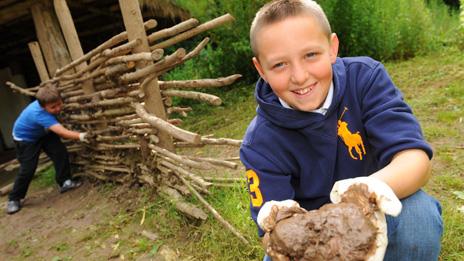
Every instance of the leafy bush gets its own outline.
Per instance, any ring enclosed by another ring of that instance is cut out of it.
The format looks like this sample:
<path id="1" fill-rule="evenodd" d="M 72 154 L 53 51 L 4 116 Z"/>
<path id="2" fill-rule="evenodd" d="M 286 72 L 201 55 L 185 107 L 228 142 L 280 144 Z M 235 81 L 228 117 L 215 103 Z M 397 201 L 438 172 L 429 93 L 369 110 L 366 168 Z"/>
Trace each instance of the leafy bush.
<path id="1" fill-rule="evenodd" d="M 208 32 L 211 37 L 211 41 L 208 48 L 204 50 L 195 65 L 190 65 L 190 69 L 195 71 L 192 75 L 207 77 L 216 77 L 239 73 L 243 75 L 247 82 L 256 81 L 257 75 L 251 62 L 252 54 L 249 42 L 249 27 L 256 12 L 267 0 L 255 0 L 251 1 L 233 0 L 224 1 L 218 0 L 203 0 L 199 1 L 177 0 L 175 2 L 191 12 L 192 16 L 204 22 L 220 16 L 229 12 L 236 19 L 233 23 Z"/>
<path id="2" fill-rule="evenodd" d="M 443 46 L 453 45 L 463 41 L 461 35 L 457 36 L 458 21 L 455 9 L 451 10 L 440 0 L 349 0 L 319 0 L 331 23 L 333 31 L 337 33 L 341 42 L 340 56 L 351 56 L 366 55 L 382 61 L 408 58 L 435 50 Z M 249 44 L 249 27 L 256 12 L 267 0 L 252 0 L 248 1 L 236 0 L 200 0 L 196 1 L 182 0 L 174 0 L 177 4 L 190 11 L 192 16 L 204 22 L 230 12 L 236 19 L 234 23 L 208 32 L 211 37 L 211 42 L 208 46 L 195 61 L 187 63 L 185 67 L 170 73 L 170 77 L 178 79 L 216 77 L 239 73 L 245 76 L 242 82 L 254 82 L 257 78 L 257 74 L 251 62 L 252 54 Z"/>

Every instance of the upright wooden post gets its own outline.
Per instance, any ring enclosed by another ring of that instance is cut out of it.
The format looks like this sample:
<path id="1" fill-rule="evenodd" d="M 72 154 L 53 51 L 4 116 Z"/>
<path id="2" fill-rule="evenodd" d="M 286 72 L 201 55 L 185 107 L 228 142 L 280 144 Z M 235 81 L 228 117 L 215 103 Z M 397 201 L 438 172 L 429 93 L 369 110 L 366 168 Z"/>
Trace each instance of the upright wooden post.
<path id="1" fill-rule="evenodd" d="M 82 47 L 74 24 L 71 13 L 67 4 L 65 0 L 54 0 L 54 5 L 56 14 L 68 48 L 72 60 L 76 60 L 84 55 Z M 92 80 L 89 79 L 83 83 L 82 88 L 85 94 L 93 93 L 95 90 L 93 86 Z M 85 69 L 87 66 L 87 62 L 83 62 L 76 66 L 78 71 Z"/>
<path id="2" fill-rule="evenodd" d="M 134 49 L 134 53 L 143 52 L 150 52 L 150 49 L 143 23 L 143 19 L 138 0 L 119 0 L 119 3 L 128 37 L 129 41 L 139 38 L 143 43 L 139 45 Z M 155 77 L 147 83 L 142 85 L 143 87 L 145 107 L 147 111 L 164 120 L 166 119 L 166 114 L 158 84 L 158 79 Z M 158 134 L 160 141 L 159 145 L 162 147 L 172 151 L 174 148 L 171 136 L 167 133 L 160 130 L 159 134 Z M 141 61 L 136 64 L 136 68 L 139 69 L 151 64 L 153 62 Z"/>
<path id="3" fill-rule="evenodd" d="M 37 41 L 33 41 L 33 42 L 28 43 L 28 46 L 34 61 L 37 71 L 38 71 L 41 82 L 46 81 L 50 79 L 45 63 L 42 52 L 41 51 L 39 43 Z"/>
<path id="4" fill-rule="evenodd" d="M 56 16 L 49 1 L 39 1 L 31 7 L 31 11 L 37 35 L 38 41 L 43 52 L 49 73 L 49 75 L 53 75 L 57 69 L 71 62 L 71 59 L 59 26 Z"/>

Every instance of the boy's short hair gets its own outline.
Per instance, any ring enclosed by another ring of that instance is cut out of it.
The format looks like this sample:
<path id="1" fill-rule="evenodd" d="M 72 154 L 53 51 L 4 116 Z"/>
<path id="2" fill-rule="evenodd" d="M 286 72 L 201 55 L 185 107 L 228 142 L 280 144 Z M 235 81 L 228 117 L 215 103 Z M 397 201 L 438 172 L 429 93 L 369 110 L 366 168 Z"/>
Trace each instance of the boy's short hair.
<path id="1" fill-rule="evenodd" d="M 278 22 L 288 17 L 292 17 L 303 14 L 307 14 L 315 18 L 315 19 L 320 25 L 322 29 L 327 35 L 329 40 L 332 32 L 328 19 L 319 4 L 312 0 L 274 0 L 262 6 L 256 14 L 251 25 L 250 32 L 250 41 L 252 50 L 255 56 L 258 57 L 258 52 L 256 44 L 256 34 L 263 26 Z"/>
<path id="2" fill-rule="evenodd" d="M 43 107 L 47 104 L 56 102 L 57 101 L 61 100 L 60 92 L 59 91 L 56 86 L 56 83 L 47 83 L 39 88 L 35 96 L 41 106 Z"/>

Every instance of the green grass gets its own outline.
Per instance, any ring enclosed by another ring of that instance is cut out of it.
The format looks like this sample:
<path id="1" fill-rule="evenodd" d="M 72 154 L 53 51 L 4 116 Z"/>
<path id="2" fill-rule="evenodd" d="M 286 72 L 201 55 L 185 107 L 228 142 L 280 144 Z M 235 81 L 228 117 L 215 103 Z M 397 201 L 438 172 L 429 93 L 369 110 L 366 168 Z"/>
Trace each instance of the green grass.
<path id="1" fill-rule="evenodd" d="M 424 189 L 442 202 L 445 229 L 442 244 L 441 260 L 453 261 L 464 260 L 464 230 L 463 213 L 457 210 L 464 202 L 455 195 L 453 191 L 464 191 L 464 141 L 464 123 L 462 119 L 464 110 L 464 54 L 450 48 L 444 52 L 403 62 L 387 63 L 386 68 L 410 105 L 421 123 L 426 139 L 432 144 L 435 153 L 433 161 L 433 177 Z M 251 243 L 244 244 L 210 215 L 207 221 L 203 222 L 194 221 L 177 212 L 172 205 L 148 190 L 143 191 L 137 205 L 138 210 L 131 215 L 121 212 L 124 222 L 119 218 L 115 218 L 117 226 L 107 226 L 98 228 L 96 234 L 111 235 L 116 230 L 122 230 L 125 224 L 138 224 L 142 217 L 141 209 L 145 208 L 146 214 L 143 229 L 156 232 L 161 238 L 154 242 L 143 240 L 133 235 L 121 243 L 121 251 L 130 258 L 142 253 L 156 252 L 160 246 L 167 245 L 174 249 L 178 249 L 182 257 L 188 260 L 262 260 L 263 252 L 248 207 L 249 199 L 244 181 L 231 188 L 211 189 L 211 193 L 204 198 Z M 208 106 L 197 103 L 190 103 L 194 110 L 184 122 L 184 128 L 203 134 L 213 134 L 217 137 L 242 138 L 249 122 L 255 116 L 256 104 L 253 97 L 254 86 L 237 84 L 236 88 L 223 93 L 219 91 L 212 92 L 224 99 L 224 104 L 212 109 Z M 202 206 L 193 196 L 187 200 Z M 221 153 L 216 149 L 211 149 L 213 153 Z M 197 153 L 207 153 L 205 148 Z M 244 176 L 240 172 L 234 175 Z"/>
<path id="2" fill-rule="evenodd" d="M 460 199 L 453 195 L 451 191 L 464 191 L 464 54 L 458 50 L 448 49 L 442 52 L 401 62 L 387 63 L 386 67 L 391 75 L 393 80 L 401 90 L 420 122 L 426 138 L 434 148 L 435 153 L 433 161 L 433 177 L 424 189 L 442 202 L 445 228 L 442 244 L 441 260 L 464 260 L 464 214 L 456 209 L 464 204 L 464 200 Z M 200 233 L 198 241 L 188 243 L 187 249 L 191 250 L 198 259 L 219 260 L 260 260 L 262 253 L 247 209 L 248 199 L 245 190 L 233 190 L 215 190 L 208 198 L 218 210 L 222 214 L 253 242 L 249 247 L 242 244 L 215 222 L 209 222 L 193 228 L 192 234 Z M 221 96 L 227 102 L 219 109 L 205 110 L 200 106 L 201 113 L 196 114 L 184 123 L 185 128 L 201 133 L 213 133 L 220 137 L 241 138 L 249 122 L 255 114 L 256 105 L 253 96 L 253 86 L 241 86 L 236 90 L 232 90 Z M 242 251 L 231 251 L 235 246 Z M 248 92 L 248 96 L 242 96 Z"/>
<path id="3" fill-rule="evenodd" d="M 32 184 L 38 188 L 43 188 L 53 186 L 55 183 L 56 185 L 55 176 L 55 171 L 52 165 L 46 169 L 38 173 L 35 173 L 35 178 L 33 183 Z"/>

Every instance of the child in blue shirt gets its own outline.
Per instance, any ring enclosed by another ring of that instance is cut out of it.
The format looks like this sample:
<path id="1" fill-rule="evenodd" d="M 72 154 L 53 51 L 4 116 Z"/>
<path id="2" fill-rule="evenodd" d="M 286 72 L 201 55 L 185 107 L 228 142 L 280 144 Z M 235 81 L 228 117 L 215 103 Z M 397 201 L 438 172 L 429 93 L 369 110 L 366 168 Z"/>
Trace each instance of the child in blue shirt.
<path id="1" fill-rule="evenodd" d="M 254 55 L 253 62 L 260 76 L 256 86 L 255 96 L 258 103 L 257 114 L 247 129 L 240 152 L 241 159 L 246 168 L 250 197 L 250 206 L 252 217 L 255 221 L 260 208 L 265 202 L 292 199 L 308 210 L 316 209 L 329 202 L 329 194 L 335 182 L 365 176 L 385 182 L 402 202 L 404 208 L 398 217 L 386 217 L 389 243 L 384 260 L 437 260 L 440 249 L 440 240 L 443 228 L 439 203 L 420 189 L 430 178 L 430 162 L 432 151 L 429 145 L 424 141 L 419 124 L 381 63 L 367 57 L 337 58 L 339 42 L 336 34 L 332 33 L 325 14 L 318 4 L 310 0 L 275 0 L 262 7 L 255 17 L 250 30 L 250 40 Z"/>
<path id="2" fill-rule="evenodd" d="M 20 200 L 25 198 L 29 186 L 37 166 L 40 153 L 42 148 L 54 164 L 56 175 L 56 181 L 60 187 L 60 192 L 65 192 L 69 190 L 80 186 L 81 182 L 72 180 L 70 171 L 68 155 L 65 145 L 61 142 L 60 137 L 67 139 L 73 139 L 82 141 L 86 141 L 86 133 L 81 133 L 67 129 L 58 122 L 55 116 L 60 113 L 63 104 L 58 89 L 52 84 L 48 84 L 38 89 L 36 96 L 36 100 L 27 106 L 21 113 L 14 124 L 13 131 L 13 137 L 16 147 L 17 158 L 20 164 L 20 169 L 15 181 L 13 189 L 9 195 L 9 199 L 6 210 L 8 214 L 13 214 L 19 211 L 21 208 Z"/>

